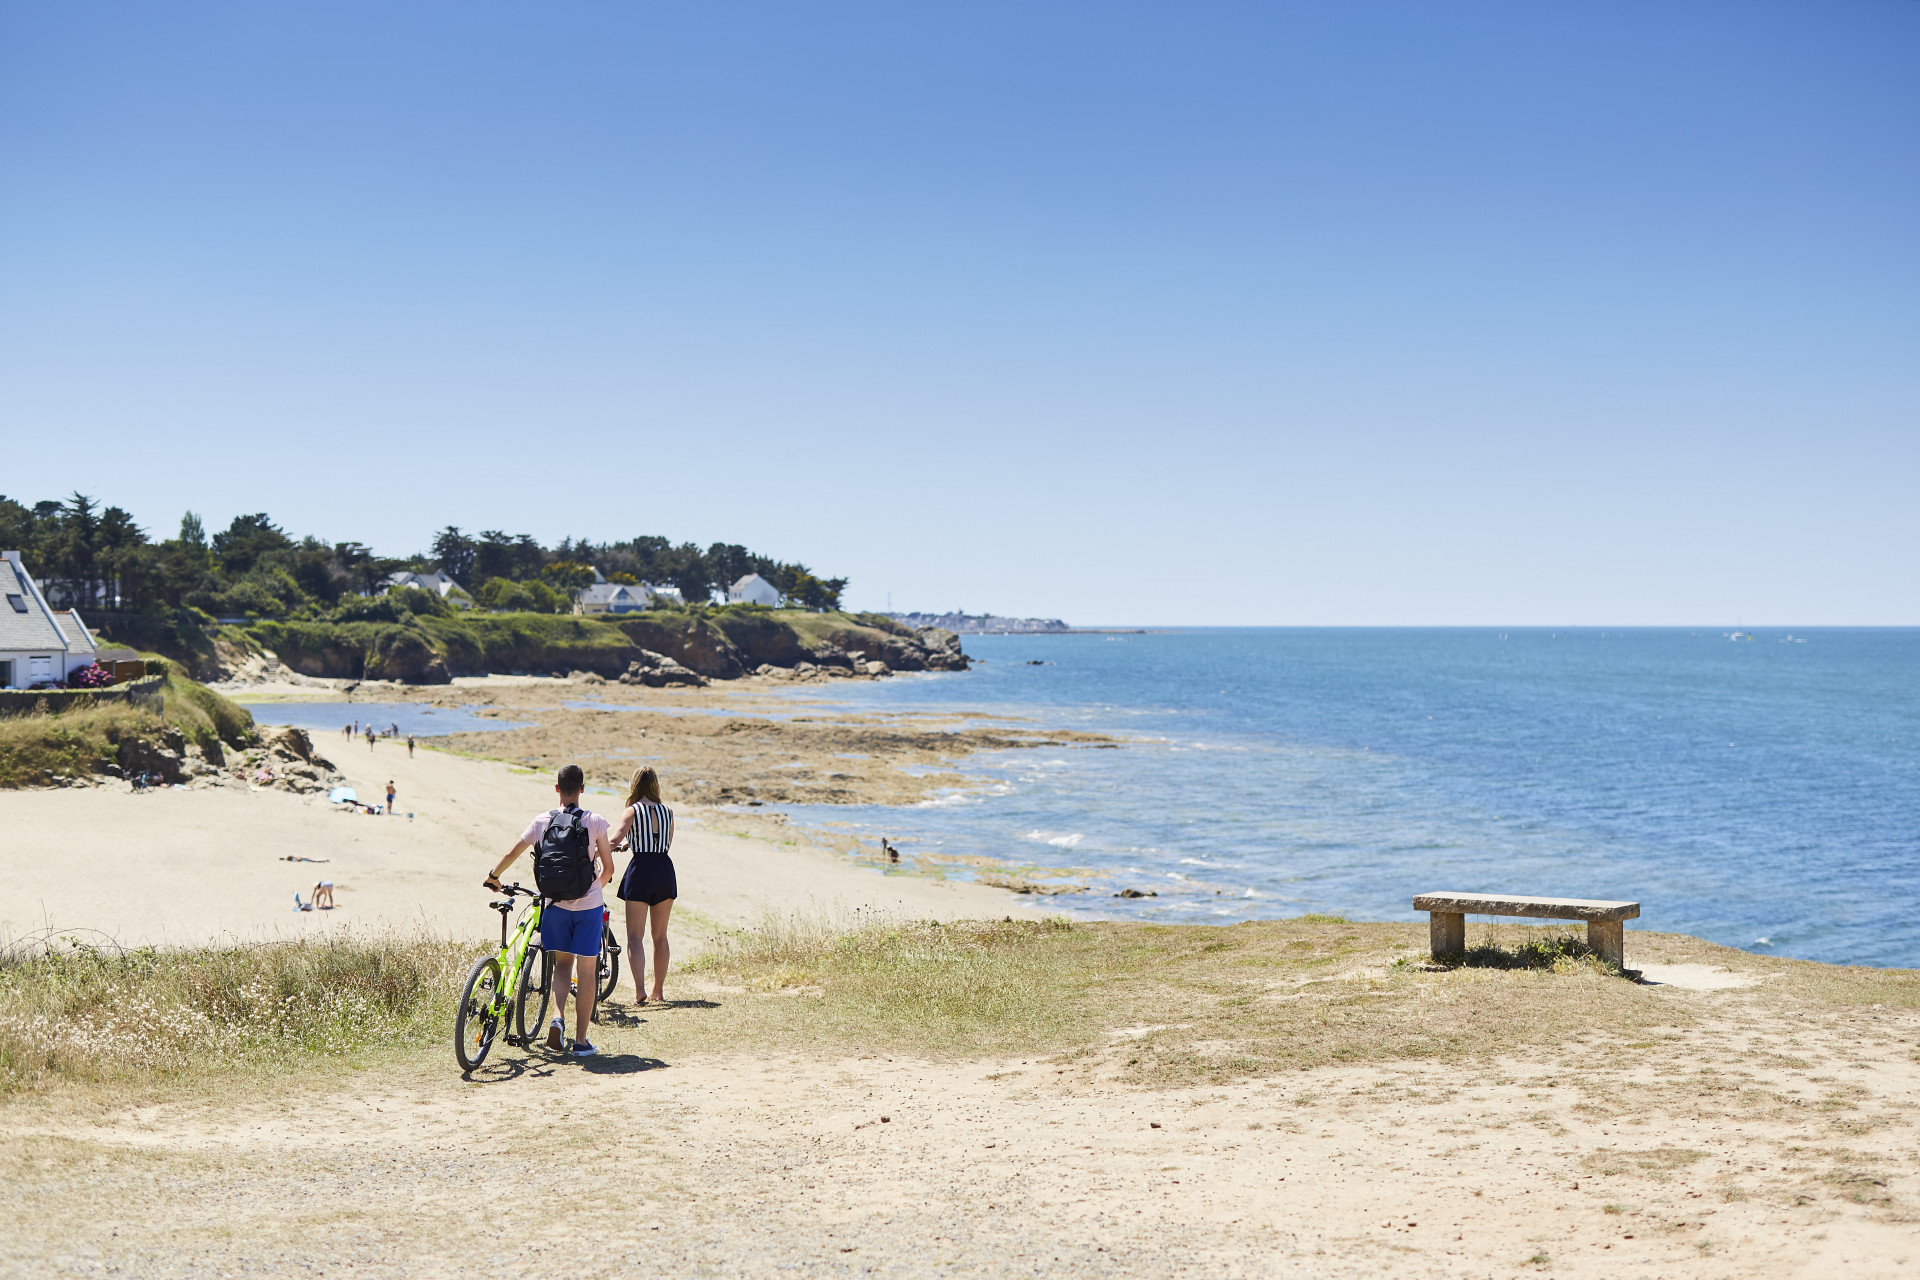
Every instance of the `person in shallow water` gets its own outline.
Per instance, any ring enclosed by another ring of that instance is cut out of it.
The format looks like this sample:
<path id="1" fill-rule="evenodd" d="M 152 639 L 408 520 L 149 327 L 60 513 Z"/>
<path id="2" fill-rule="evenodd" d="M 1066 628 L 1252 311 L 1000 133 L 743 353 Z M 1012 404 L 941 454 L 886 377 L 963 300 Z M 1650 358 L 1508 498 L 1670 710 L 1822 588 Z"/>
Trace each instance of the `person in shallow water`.
<path id="1" fill-rule="evenodd" d="M 638 1003 L 647 1004 L 644 943 L 650 926 L 653 940 L 653 1001 L 664 1002 L 664 982 L 670 959 L 667 926 L 677 894 L 677 879 L 670 852 L 673 835 L 673 813 L 661 800 L 657 773 L 652 767 L 641 768 L 633 776 L 624 813 L 611 838 L 616 849 L 624 841 L 633 852 L 617 893 L 625 901 L 629 959 Z"/>

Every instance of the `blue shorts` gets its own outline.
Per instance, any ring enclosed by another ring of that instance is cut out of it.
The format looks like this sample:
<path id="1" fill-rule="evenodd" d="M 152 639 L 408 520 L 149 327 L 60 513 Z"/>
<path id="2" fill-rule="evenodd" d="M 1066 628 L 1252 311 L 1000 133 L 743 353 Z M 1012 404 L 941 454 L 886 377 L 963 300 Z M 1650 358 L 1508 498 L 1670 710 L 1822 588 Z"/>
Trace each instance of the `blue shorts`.
<path id="1" fill-rule="evenodd" d="M 598 956 L 603 932 L 603 907 L 569 911 L 552 905 L 543 909 L 540 929 L 542 946 L 550 953 L 563 953 L 578 956 Z"/>

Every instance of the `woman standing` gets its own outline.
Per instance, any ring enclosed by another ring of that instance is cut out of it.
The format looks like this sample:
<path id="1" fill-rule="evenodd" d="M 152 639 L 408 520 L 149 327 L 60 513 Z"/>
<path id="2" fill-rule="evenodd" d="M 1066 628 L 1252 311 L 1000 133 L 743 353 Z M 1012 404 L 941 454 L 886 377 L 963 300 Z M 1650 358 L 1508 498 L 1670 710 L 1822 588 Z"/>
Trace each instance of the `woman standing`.
<path id="1" fill-rule="evenodd" d="M 654 979 L 652 1000 L 664 1003 L 664 982 L 669 962 L 668 923 L 678 887 L 670 851 L 673 835 L 673 812 L 661 802 L 657 771 L 647 766 L 633 774 L 625 812 L 611 839 L 617 849 L 624 839 L 633 852 L 617 893 L 626 903 L 628 955 L 639 1004 L 646 1004 L 644 943 L 650 926 L 653 940 Z"/>

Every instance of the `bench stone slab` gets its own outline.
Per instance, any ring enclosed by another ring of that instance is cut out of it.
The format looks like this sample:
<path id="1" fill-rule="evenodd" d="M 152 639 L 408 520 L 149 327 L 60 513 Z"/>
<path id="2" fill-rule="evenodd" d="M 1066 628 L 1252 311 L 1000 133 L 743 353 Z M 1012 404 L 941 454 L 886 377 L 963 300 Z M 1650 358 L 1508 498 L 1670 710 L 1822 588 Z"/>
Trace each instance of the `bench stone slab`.
<path id="1" fill-rule="evenodd" d="M 1607 921 L 1639 918 L 1640 906 L 1637 902 L 1569 899 L 1545 897 L 1465 893 L 1431 893 L 1417 896 L 1413 902 L 1414 910 L 1556 919 L 1599 920 Z"/>

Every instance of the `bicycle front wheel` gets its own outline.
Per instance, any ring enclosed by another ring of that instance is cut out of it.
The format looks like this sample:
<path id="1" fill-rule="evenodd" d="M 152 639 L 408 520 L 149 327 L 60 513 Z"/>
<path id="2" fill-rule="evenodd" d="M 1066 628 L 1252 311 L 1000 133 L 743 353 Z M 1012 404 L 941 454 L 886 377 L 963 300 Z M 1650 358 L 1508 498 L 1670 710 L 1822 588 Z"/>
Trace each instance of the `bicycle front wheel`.
<path id="1" fill-rule="evenodd" d="M 480 1067 L 490 1051 L 498 1026 L 501 1012 L 499 987 L 501 972 L 497 958 L 489 956 L 476 961 L 465 984 L 457 1013 L 454 1033 L 456 1058 L 463 1071 L 471 1071 Z"/>
<path id="2" fill-rule="evenodd" d="M 515 1003 L 515 1021 L 517 1034 L 523 1042 L 530 1044 L 545 1031 L 545 1017 L 551 990 L 549 971 L 551 962 L 544 950 L 537 946 L 530 946 L 522 963 Z"/>
<path id="3" fill-rule="evenodd" d="M 604 1002 L 612 995 L 617 985 L 620 972 L 620 948 L 609 925 L 603 925 L 603 937 L 597 971 L 597 1002 Z"/>

